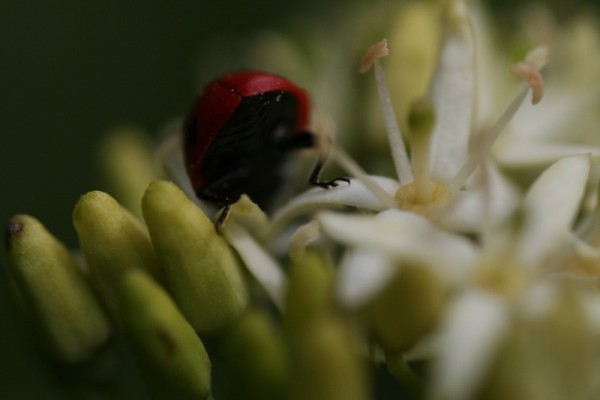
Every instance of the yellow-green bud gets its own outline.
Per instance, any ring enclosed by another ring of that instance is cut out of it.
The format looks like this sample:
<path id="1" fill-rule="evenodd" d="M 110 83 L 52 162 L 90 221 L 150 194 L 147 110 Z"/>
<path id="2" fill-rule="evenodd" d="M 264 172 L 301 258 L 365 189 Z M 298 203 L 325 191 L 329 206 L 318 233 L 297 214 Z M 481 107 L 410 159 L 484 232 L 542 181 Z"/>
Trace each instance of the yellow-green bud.
<path id="1" fill-rule="evenodd" d="M 211 383 L 211 364 L 202 342 L 168 295 L 156 282 L 141 270 L 132 269 L 124 274 L 115 284 L 116 298 L 123 317 L 121 326 L 126 339 L 132 350 L 152 398 L 159 399 L 206 399 L 209 395 Z"/>
<path id="2" fill-rule="evenodd" d="M 580 294 L 568 293 L 557 293 L 558 290 L 545 298 L 544 306 L 549 308 L 537 307 L 535 316 L 530 315 L 520 321 L 505 337 L 482 386 L 478 393 L 478 397 L 492 400 L 511 399 L 517 400 L 540 399 L 590 399 L 598 397 L 598 387 L 597 332 L 590 323 L 588 311 L 582 305 Z"/>
<path id="3" fill-rule="evenodd" d="M 226 371 L 226 376 L 224 384 L 225 396 L 230 399 L 265 400 L 277 400 L 282 398 L 289 378 L 288 356 L 281 334 L 266 314 L 257 310 L 253 310 L 244 314 L 223 340 L 223 355 Z"/>
<path id="4" fill-rule="evenodd" d="M 308 251 L 292 263 L 289 273 L 289 278 L 285 308 L 285 323 L 288 334 L 294 335 L 303 330 L 315 319 L 324 314 L 329 314 L 332 309 L 332 293 L 333 271 L 321 255 L 312 251 Z"/>
<path id="5" fill-rule="evenodd" d="M 143 269 L 160 282 L 161 276 L 160 265 L 149 236 L 142 224 L 130 213 L 122 207 L 110 195 L 97 191 L 84 194 L 75 207 L 73 214 L 73 222 L 78 235 L 81 247 L 89 265 L 92 276 L 97 284 L 104 299 L 117 318 L 118 310 L 114 303 L 114 283 L 126 272 L 132 269 Z"/>
<path id="6" fill-rule="evenodd" d="M 9 223 L 6 241 L 6 253 L 11 277 L 14 282 L 25 311 L 32 313 L 31 321 L 42 330 L 42 336 L 54 357 L 60 361 L 72 363 L 88 360 L 100 346 L 106 342 L 110 333 L 109 322 L 76 262 L 64 245 L 48 232 L 40 222 L 33 218 L 25 215 L 17 215 Z"/>
<path id="7" fill-rule="evenodd" d="M 413 266 L 405 266 L 399 270 L 387 285 L 383 289 L 365 308 L 365 316 L 372 333 L 386 351 L 393 353 L 408 349 L 420 338 L 435 327 L 442 312 L 446 294 L 441 284 L 434 274 L 426 268 Z"/>
<path id="8" fill-rule="evenodd" d="M 308 251 L 294 260 L 290 270 L 284 319 L 293 367 L 291 375 L 290 399 L 309 399 L 314 400 L 343 399 L 354 400 L 370 398 L 369 391 L 369 382 L 349 328 L 335 310 L 332 295 L 333 270 L 322 255 L 314 251 Z"/>
<path id="9" fill-rule="evenodd" d="M 292 373 L 293 380 L 291 388 L 290 398 L 296 400 L 329 400 L 333 399 L 360 400 L 372 398 L 370 391 L 370 385 L 365 369 L 348 328 L 340 319 L 331 315 L 318 317 L 308 326 L 303 331 L 298 333 L 299 339 L 295 344 L 294 353 L 294 364 L 296 368 Z"/>
<path id="10" fill-rule="evenodd" d="M 165 269 L 165 273 L 170 290 L 175 300 L 190 323 L 201 334 L 212 334 L 225 328 L 234 322 L 246 307 L 248 302 L 248 293 L 236 257 L 231 249 L 221 236 L 216 233 L 214 225 L 201 209 L 191 202 L 179 188 L 170 182 L 156 181 L 149 186 L 143 198 L 142 207 L 144 217 L 158 255 Z"/>
<path id="11" fill-rule="evenodd" d="M 393 24 L 393 29 L 388 41 L 390 54 L 387 61 L 388 69 L 392 71 L 404 71 L 399 74 L 394 74 L 389 77 L 390 91 L 400 120 L 404 123 L 408 116 L 411 104 L 416 100 L 426 96 L 436 67 L 441 41 L 441 17 L 440 6 L 434 2 L 411 2 L 402 6 Z"/>
<path id="12" fill-rule="evenodd" d="M 142 131 L 138 128 L 130 126 L 120 126 L 112 130 L 103 144 L 100 154 L 100 162 L 102 171 L 120 203 L 137 217 L 142 219 L 141 206 L 141 199 L 148 184 L 158 176 L 157 160 L 152 151 L 152 147 Z"/>

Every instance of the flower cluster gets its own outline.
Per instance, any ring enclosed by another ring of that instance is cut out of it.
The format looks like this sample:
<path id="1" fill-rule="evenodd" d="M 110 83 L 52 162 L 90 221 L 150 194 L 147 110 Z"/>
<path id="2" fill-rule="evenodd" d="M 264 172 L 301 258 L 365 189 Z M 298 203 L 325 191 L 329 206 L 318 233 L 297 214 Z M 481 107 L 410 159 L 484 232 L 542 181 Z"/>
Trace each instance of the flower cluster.
<path id="1" fill-rule="evenodd" d="M 531 49 L 511 65 L 494 44 L 482 10 L 465 0 L 417 2 L 402 6 L 388 37 L 369 48 L 359 68 L 363 73 L 374 72 L 376 93 L 365 95 L 365 130 L 388 133 L 385 148 L 380 134 L 367 135 L 363 143 L 339 133 L 331 152 L 333 161 L 350 176 L 350 183 L 327 189 L 315 188 L 293 197 L 268 216 L 245 196 L 233 205 L 219 235 L 211 218 L 191 192 L 183 169 L 178 135 L 168 140 L 159 152 L 174 183 L 158 179 L 152 151 L 129 130 L 116 132 L 105 149 L 120 203 L 104 192 L 91 192 L 81 197 L 72 214 L 83 257 L 74 256 L 35 219 L 21 214 L 10 220 L 5 248 L 18 305 L 41 336 L 44 348 L 60 366 L 92 366 L 114 345 L 113 336 L 122 337 L 135 359 L 152 398 L 279 399 L 367 399 L 390 396 L 439 400 L 496 399 L 594 399 L 600 396 L 598 347 L 600 343 L 600 296 L 596 287 L 600 269 L 600 142 L 596 131 L 600 98 L 600 35 L 587 20 L 575 20 L 570 28 L 560 27 L 539 9 L 529 16 L 538 23 L 523 30 Z M 293 54 L 293 46 L 264 37 L 261 48 Z M 322 116 L 318 125 L 324 135 L 333 135 L 332 120 Z M 108 387 L 87 376 L 90 392 Z M 395 172 L 395 177 L 368 174 L 369 169 Z M 351 156 L 359 145 L 369 150 Z M 334 106 L 323 111 L 339 116 Z M 390 149 L 391 163 L 382 162 Z M 367 117 L 372 104 L 378 112 Z"/>

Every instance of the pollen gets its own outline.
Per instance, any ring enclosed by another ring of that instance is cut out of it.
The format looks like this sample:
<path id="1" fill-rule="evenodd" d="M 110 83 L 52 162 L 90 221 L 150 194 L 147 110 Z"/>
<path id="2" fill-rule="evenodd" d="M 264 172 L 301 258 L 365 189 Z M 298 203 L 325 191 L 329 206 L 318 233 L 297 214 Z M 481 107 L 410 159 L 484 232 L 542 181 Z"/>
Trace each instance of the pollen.
<path id="1" fill-rule="evenodd" d="M 424 216 L 429 216 L 445 206 L 452 196 L 452 194 L 444 184 L 437 182 L 431 182 L 432 195 L 430 200 L 426 202 L 422 202 L 418 200 L 416 183 L 412 182 L 399 188 L 395 195 L 395 200 L 399 209 L 412 212 Z"/>

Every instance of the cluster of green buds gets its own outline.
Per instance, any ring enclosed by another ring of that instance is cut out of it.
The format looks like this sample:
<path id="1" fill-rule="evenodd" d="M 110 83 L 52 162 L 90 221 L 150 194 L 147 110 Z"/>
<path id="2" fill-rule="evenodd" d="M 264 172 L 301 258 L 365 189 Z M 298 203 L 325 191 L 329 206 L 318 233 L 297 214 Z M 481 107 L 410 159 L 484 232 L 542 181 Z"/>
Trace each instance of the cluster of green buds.
<path id="1" fill-rule="evenodd" d="M 15 302 L 56 368 L 95 370 L 112 354 L 111 373 L 79 375 L 75 390 L 112 397 L 127 395 L 127 388 L 117 387 L 118 363 L 132 356 L 152 399 L 330 399 L 429 398 L 434 400 L 599 398 L 600 296 L 596 290 L 600 269 L 600 144 L 597 135 L 598 115 L 588 112 L 600 105 L 600 36 L 586 20 L 565 31 L 538 10 L 532 13 L 537 29 L 524 30 L 529 46 L 512 65 L 490 41 L 490 29 L 477 2 L 446 0 L 403 4 L 386 40 L 379 41 L 366 52 L 359 70 L 374 71 L 377 90 L 365 95 L 364 142 L 339 134 L 331 158 L 351 177 L 350 184 L 328 189 L 316 188 L 297 195 L 268 216 L 245 196 L 233 205 L 219 232 L 196 198 L 157 172 L 155 153 L 136 130 L 124 127 L 112 133 L 103 149 L 105 168 L 113 183 L 113 196 L 97 191 L 84 194 L 74 208 L 73 219 L 82 254 L 73 254 L 34 218 L 18 214 L 8 223 L 6 254 Z M 315 123 L 327 134 L 335 130 L 331 120 L 345 121 L 330 94 L 316 93 L 314 102 L 333 118 L 322 118 Z M 294 60 L 294 46 L 273 35 L 259 39 L 262 54 L 287 54 L 272 63 Z M 324 74 L 323 81 L 349 89 L 351 82 Z M 374 12 L 361 10 L 365 30 L 373 29 Z M 182 169 L 167 165 L 175 181 L 181 182 Z M 547 63 L 551 74 L 546 82 L 540 71 Z M 381 171 L 396 178 L 368 174 L 365 170 Z M 296 62 L 287 66 L 305 79 Z M 392 158 L 382 167 L 381 159 L 391 150 Z M 550 40 L 551 55 L 541 42 Z"/>
<path id="2" fill-rule="evenodd" d="M 130 212 L 107 193 L 95 191 L 83 195 L 74 207 L 73 219 L 83 257 L 75 256 L 33 217 L 17 214 L 9 223 L 6 240 L 6 252 L 11 280 L 21 311 L 31 320 L 55 366 L 71 369 L 101 363 L 117 338 L 125 342 L 137 365 L 151 398 L 207 399 L 214 385 L 219 398 L 278 399 L 289 395 L 294 398 L 366 398 L 368 391 L 367 378 L 348 324 L 335 308 L 331 294 L 333 268 L 320 252 L 308 252 L 290 261 L 289 288 L 277 312 L 242 267 L 241 259 L 215 228 L 214 222 L 172 182 L 155 180 L 139 193 L 143 180 L 152 175 L 152 159 L 139 133 L 129 128 L 120 128 L 110 136 L 106 149 L 108 172 L 116 180 L 115 190 L 124 201 L 142 197 Z M 88 394 L 99 390 L 99 383 L 90 379 Z M 127 389 L 111 387 L 107 394 Z M 77 381 L 76 387 L 80 394 L 82 383 Z"/>

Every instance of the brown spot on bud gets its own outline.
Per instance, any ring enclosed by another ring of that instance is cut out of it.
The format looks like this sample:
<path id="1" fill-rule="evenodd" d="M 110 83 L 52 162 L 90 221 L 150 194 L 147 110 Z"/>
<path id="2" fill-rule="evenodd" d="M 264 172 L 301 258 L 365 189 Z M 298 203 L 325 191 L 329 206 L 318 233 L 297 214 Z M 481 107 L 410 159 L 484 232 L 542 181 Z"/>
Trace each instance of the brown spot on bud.
<path id="1" fill-rule="evenodd" d="M 165 353 L 168 358 L 172 357 L 175 352 L 176 348 L 176 344 L 175 342 L 168 333 L 163 331 L 159 331 L 158 334 L 159 339 L 164 347 Z"/>
<path id="2" fill-rule="evenodd" d="M 19 237 L 22 233 L 24 229 L 24 225 L 23 222 L 16 220 L 11 220 L 8 225 L 7 228 L 5 236 L 5 247 L 8 249 L 10 246 L 13 238 L 15 237 Z"/>

